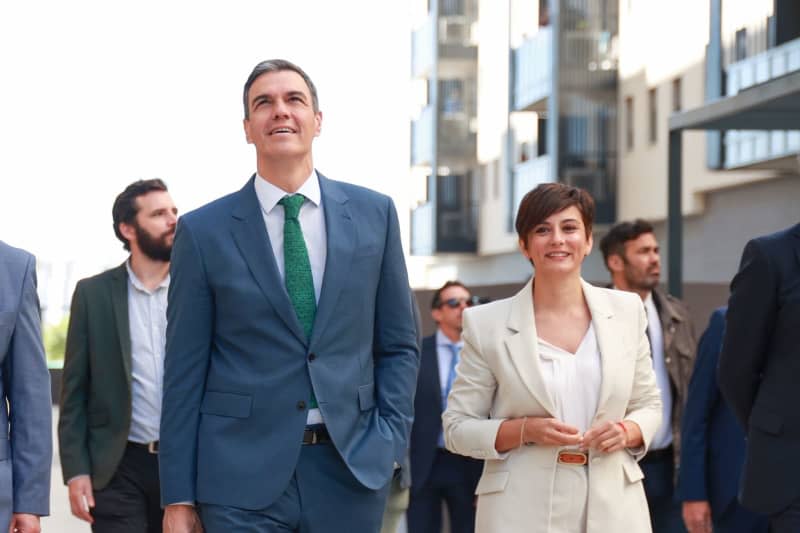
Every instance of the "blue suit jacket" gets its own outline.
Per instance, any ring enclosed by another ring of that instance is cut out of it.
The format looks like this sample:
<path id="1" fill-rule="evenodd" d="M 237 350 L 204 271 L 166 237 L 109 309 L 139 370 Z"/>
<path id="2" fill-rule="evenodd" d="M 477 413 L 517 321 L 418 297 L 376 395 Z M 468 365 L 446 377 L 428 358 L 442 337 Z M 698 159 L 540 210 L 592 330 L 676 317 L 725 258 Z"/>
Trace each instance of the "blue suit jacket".
<path id="1" fill-rule="evenodd" d="M 312 386 L 333 442 L 355 477 L 367 488 L 378 489 L 390 480 L 395 462 L 402 463 L 412 422 L 414 389 L 419 361 L 411 299 L 395 209 L 389 198 L 367 189 L 327 179 L 319 175 L 327 235 L 327 260 L 311 339 L 306 339 L 278 271 L 251 177 L 243 189 L 183 216 L 179 221 L 172 255 L 160 451 L 160 466 L 163 504 L 191 501 L 251 509 L 266 508 L 286 490 L 298 459 Z"/>
<path id="2" fill-rule="evenodd" d="M 0 377 L 0 427 L 9 429 L 0 439 L 0 530 L 7 531 L 12 512 L 47 515 L 49 511 L 50 478 L 52 459 L 52 440 L 50 380 L 42 344 L 40 314 L 36 289 L 35 260 L 30 254 L 0 242 Z"/>
<path id="3" fill-rule="evenodd" d="M 439 373 L 436 340 L 436 334 L 423 339 L 422 343 L 421 358 L 415 403 L 415 416 L 412 428 L 410 449 L 412 490 L 416 492 L 424 487 L 430 475 L 439 447 L 438 439 L 442 432 L 442 420 L 441 387 Z M 483 469 L 483 461 L 464 456 L 465 475 L 473 482 L 467 490 L 474 491 Z"/>
<path id="4" fill-rule="evenodd" d="M 746 508 L 766 514 L 776 513 L 800 498 L 800 411 L 797 407 L 800 378 L 800 224 L 785 230 L 749 241 L 743 252 L 739 271 L 732 281 L 727 317 L 727 323 L 718 371 L 720 388 L 748 437 L 740 500 Z"/>
<path id="5" fill-rule="evenodd" d="M 681 466 L 678 479 L 677 496 L 680 501 L 709 501 L 714 519 L 718 519 L 731 503 L 735 501 L 745 455 L 745 433 L 739 426 L 735 417 L 720 393 L 716 373 L 725 325 L 725 306 L 713 311 L 708 325 L 699 342 L 695 368 L 691 378 L 682 426 Z"/>

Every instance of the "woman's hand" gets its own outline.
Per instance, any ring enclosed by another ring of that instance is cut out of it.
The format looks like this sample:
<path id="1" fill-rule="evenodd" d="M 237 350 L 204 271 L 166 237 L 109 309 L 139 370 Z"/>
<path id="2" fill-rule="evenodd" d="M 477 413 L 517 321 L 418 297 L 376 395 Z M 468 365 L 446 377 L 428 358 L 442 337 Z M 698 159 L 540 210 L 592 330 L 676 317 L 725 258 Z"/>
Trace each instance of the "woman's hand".
<path id="1" fill-rule="evenodd" d="M 527 417 L 514 419 L 507 419 L 500 425 L 495 442 L 495 449 L 501 453 L 517 448 L 525 444 L 552 445 L 556 446 L 567 445 L 579 445 L 582 438 L 578 429 L 553 418 Z"/>
<path id="2" fill-rule="evenodd" d="M 591 449 L 605 453 L 610 453 L 621 450 L 628 447 L 637 447 L 641 445 L 642 441 L 641 433 L 638 424 L 629 421 L 617 422 L 606 421 L 597 424 L 584 433 L 583 438 L 582 449 L 586 450 Z"/>
<path id="3" fill-rule="evenodd" d="M 562 446 L 567 445 L 577 445 L 581 443 L 583 438 L 578 428 L 566 424 L 554 418 L 549 418 L 529 417 L 526 422 L 523 438 L 524 443 L 530 444 Z"/>

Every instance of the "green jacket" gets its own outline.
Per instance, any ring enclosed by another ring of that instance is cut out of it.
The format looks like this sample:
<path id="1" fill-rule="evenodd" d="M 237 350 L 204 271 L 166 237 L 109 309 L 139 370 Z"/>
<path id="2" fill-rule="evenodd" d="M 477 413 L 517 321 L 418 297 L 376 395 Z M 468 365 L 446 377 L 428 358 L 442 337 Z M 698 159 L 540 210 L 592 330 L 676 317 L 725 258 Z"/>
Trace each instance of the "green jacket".
<path id="1" fill-rule="evenodd" d="M 77 284 L 73 297 L 67 339 L 62 382 L 60 417 L 58 427 L 60 457 L 64 482 L 78 475 L 90 473 L 94 490 L 102 489 L 109 483 L 124 453 L 130 428 L 132 407 L 131 392 L 131 345 L 128 315 L 128 276 L 125 264 L 81 281 Z"/>

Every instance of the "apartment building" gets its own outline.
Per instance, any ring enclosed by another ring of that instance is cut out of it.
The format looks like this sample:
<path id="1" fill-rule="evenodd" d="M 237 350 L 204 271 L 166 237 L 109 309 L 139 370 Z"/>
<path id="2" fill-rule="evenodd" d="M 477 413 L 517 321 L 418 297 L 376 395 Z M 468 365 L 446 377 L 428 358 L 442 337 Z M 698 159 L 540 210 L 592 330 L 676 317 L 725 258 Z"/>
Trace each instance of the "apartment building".
<path id="1" fill-rule="evenodd" d="M 515 286 L 530 277 L 532 267 L 519 255 L 513 221 L 520 200 L 534 185 L 559 179 L 591 190 L 598 204 L 598 224 L 607 224 L 615 221 L 617 160 L 617 4 L 615 0 L 434 0 L 419 3 L 420 19 L 413 33 L 412 90 L 418 98 L 411 130 L 411 178 L 418 199 L 411 213 L 411 278 L 416 287 L 432 287 L 456 277 L 473 286 Z M 606 276 L 602 263 L 594 253 L 586 265 L 587 278 L 603 280 Z M 463 97 L 455 106 L 447 98 L 456 93 Z"/>
<path id="2" fill-rule="evenodd" d="M 677 0 L 668 4 L 639 0 L 622 0 L 620 4 L 619 77 L 618 103 L 621 117 L 619 133 L 620 159 L 617 202 L 619 219 L 640 217 L 655 221 L 661 243 L 666 245 L 668 122 L 670 114 L 697 108 L 800 69 L 800 4 L 792 0 Z M 682 136 L 683 273 L 686 297 L 705 313 L 710 307 L 726 302 L 728 283 L 737 270 L 742 249 L 749 238 L 781 229 L 800 221 L 800 183 L 797 155 L 800 150 L 800 133 L 788 131 L 736 131 L 718 132 L 686 131 Z M 665 260 L 663 278 L 667 276 Z"/>
<path id="3" fill-rule="evenodd" d="M 538 183 L 557 180 L 588 188 L 599 204 L 594 239 L 600 239 L 611 222 L 639 217 L 654 221 L 660 241 L 666 246 L 668 123 L 670 114 L 699 107 L 800 68 L 800 4 L 793 0 L 677 0 L 668 3 L 643 0 L 420 0 L 420 22 L 413 34 L 413 85 L 420 100 L 412 127 L 411 179 L 418 201 L 412 209 L 410 268 L 414 287 L 433 287 L 455 276 L 491 295 L 505 295 L 530 275 L 530 266 L 519 255 L 512 221 L 522 195 Z M 747 238 L 786 227 L 800 219 L 798 166 L 799 132 L 684 132 L 683 137 L 684 280 L 688 288 L 686 297 L 702 314 L 725 301 L 728 282 L 737 269 L 739 256 Z M 442 127 L 450 105 L 444 101 L 447 81 L 459 76 L 463 104 L 463 143 Z M 609 279 L 597 249 L 584 264 L 584 277 L 592 282 Z M 461 50 L 457 55 L 445 41 L 454 33 L 450 28 L 456 15 L 465 25 L 457 29 Z"/>

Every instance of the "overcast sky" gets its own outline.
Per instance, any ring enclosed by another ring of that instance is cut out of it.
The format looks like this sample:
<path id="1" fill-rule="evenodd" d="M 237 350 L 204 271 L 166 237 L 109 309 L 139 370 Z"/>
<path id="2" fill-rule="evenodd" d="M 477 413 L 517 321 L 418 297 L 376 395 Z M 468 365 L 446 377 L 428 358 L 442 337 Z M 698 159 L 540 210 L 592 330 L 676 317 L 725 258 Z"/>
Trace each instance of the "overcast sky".
<path id="1" fill-rule="evenodd" d="M 182 213 L 241 187 L 255 168 L 255 154 L 242 132 L 241 86 L 254 65 L 264 59 L 282 57 L 296 62 L 308 72 L 318 87 L 323 115 L 322 135 L 315 143 L 315 166 L 330 177 L 369 186 L 393 196 L 403 217 L 409 208 L 404 185 L 408 179 L 410 14 L 407 1 L 348 0 L 268 0 L 136 2 L 29 0 L 1 3 L 0 18 L 0 239 L 35 253 L 42 262 L 58 265 L 71 262 L 81 276 L 121 262 L 126 255 L 113 235 L 110 211 L 114 196 L 134 179 L 160 177 L 166 181 Z"/>

